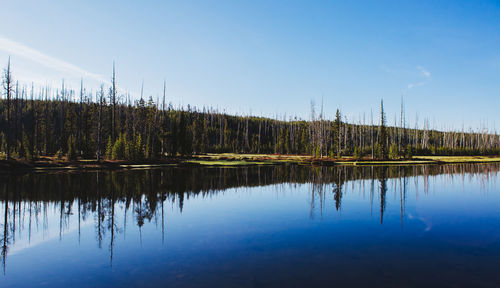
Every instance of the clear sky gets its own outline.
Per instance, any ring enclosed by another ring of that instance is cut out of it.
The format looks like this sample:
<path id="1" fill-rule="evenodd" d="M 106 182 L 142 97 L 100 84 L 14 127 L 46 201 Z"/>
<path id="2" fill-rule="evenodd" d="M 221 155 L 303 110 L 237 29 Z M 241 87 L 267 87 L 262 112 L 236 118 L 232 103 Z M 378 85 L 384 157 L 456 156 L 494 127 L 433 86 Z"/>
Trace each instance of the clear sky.
<path id="1" fill-rule="evenodd" d="M 350 121 L 361 121 L 364 113 L 368 122 L 371 108 L 378 119 L 379 103 L 383 97 L 390 125 L 399 111 L 401 97 L 405 98 L 408 121 L 413 123 L 418 112 L 420 124 L 425 117 L 436 124 L 436 128 L 471 126 L 475 127 L 487 122 L 490 128 L 500 125 L 500 1 L 201 1 L 17 1 L 3 1 L 0 11 L 0 63 L 4 68 L 10 54 L 14 77 L 22 82 L 48 83 L 59 88 L 63 77 L 67 85 L 79 89 L 79 79 L 83 77 L 87 87 L 95 90 L 100 82 L 109 82 L 114 60 L 120 89 L 138 96 L 143 79 L 145 96 L 153 95 L 155 99 L 162 91 L 163 79 L 167 80 L 167 97 L 174 105 L 211 106 L 233 113 L 309 117 L 311 100 L 315 101 L 318 111 L 322 100 L 327 117 L 333 118 L 336 108 L 340 108 Z"/>

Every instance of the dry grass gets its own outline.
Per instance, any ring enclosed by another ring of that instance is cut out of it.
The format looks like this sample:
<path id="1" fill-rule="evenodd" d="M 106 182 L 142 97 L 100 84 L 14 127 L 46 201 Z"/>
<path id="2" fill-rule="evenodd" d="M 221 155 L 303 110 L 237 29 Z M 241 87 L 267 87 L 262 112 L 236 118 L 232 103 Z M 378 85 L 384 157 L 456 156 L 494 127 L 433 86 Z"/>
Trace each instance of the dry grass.
<path id="1" fill-rule="evenodd" d="M 374 160 L 370 159 L 358 160 L 351 157 L 343 157 L 340 159 L 334 159 L 326 157 L 319 159 L 306 155 L 290 155 L 268 154 L 247 154 L 225 153 L 219 154 L 211 154 L 197 155 L 189 162 L 205 165 L 232 165 L 265 164 L 292 163 L 305 163 L 347 165 L 408 165 L 429 164 L 452 163 L 473 163 L 500 162 L 500 156 L 491 157 L 487 156 L 416 156 L 409 160 Z"/>
<path id="2" fill-rule="evenodd" d="M 272 164 L 274 163 L 262 161 L 247 161 L 237 160 L 233 161 L 223 160 L 188 160 L 184 162 L 186 163 L 199 164 L 199 165 L 208 166 L 238 166 L 257 165 L 261 165 Z"/>
<path id="3" fill-rule="evenodd" d="M 416 159 L 427 160 L 435 161 L 445 163 L 473 163 L 496 162 L 500 162 L 500 156 L 415 156 L 414 158 Z"/>

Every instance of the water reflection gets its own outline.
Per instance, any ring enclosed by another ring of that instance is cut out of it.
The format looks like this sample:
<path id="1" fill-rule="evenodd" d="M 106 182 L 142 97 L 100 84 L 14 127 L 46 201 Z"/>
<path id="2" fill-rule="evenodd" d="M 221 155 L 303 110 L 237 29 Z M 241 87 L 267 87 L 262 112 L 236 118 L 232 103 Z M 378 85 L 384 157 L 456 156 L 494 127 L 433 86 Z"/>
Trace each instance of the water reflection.
<path id="1" fill-rule="evenodd" d="M 94 225 L 97 247 L 109 250 L 109 264 L 113 263 L 114 247 L 117 235 L 127 236 L 127 224 L 137 227 L 142 246 L 142 227 L 147 223 L 154 223 L 161 232 L 161 242 L 165 243 L 166 207 L 176 207 L 181 214 L 186 200 L 195 197 L 209 198 L 231 188 L 275 185 L 285 191 L 290 186 L 301 184 L 310 185 L 310 204 L 309 217 L 314 218 L 319 215 L 322 220 L 327 197 L 333 200 L 334 209 L 340 214 L 344 208 L 343 199 L 348 193 L 360 193 L 363 200 L 369 192 L 370 213 L 379 206 L 379 224 L 384 224 L 384 216 L 390 191 L 399 200 L 401 228 L 405 221 L 408 185 L 413 182 L 416 200 L 419 196 L 419 187 L 423 187 L 423 193 L 428 194 L 430 190 L 430 177 L 441 175 L 445 181 L 465 181 L 472 178 L 478 179 L 484 192 L 493 180 L 498 178 L 499 164 L 461 164 L 441 166 L 350 167 L 313 167 L 292 165 L 231 168 L 168 168 L 145 170 L 115 171 L 108 172 L 62 173 L 9 174 L 0 176 L 0 209 L 2 217 L 2 267 L 5 275 L 8 255 L 18 242 L 20 247 L 30 247 L 34 235 L 38 242 L 56 230 L 60 241 L 68 231 L 78 230 L 78 243 L 82 238 L 81 230 L 83 226 Z"/>

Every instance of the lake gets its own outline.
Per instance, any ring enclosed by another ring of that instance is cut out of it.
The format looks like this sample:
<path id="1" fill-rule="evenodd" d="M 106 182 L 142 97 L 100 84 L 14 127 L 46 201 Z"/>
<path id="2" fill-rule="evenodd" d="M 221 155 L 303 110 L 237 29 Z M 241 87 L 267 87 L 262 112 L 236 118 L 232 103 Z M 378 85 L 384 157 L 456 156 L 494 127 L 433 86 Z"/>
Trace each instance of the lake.
<path id="1" fill-rule="evenodd" d="M 458 164 L 454 165 L 371 167 L 318 167 L 291 165 L 236 167 L 171 167 L 154 169 L 76 172 L 49 172 L 0 175 L 0 221 L 2 247 L 0 287 L 98 287 L 123 286 L 224 287 L 500 287 L 500 189 L 497 184 L 500 179 L 500 164 Z"/>

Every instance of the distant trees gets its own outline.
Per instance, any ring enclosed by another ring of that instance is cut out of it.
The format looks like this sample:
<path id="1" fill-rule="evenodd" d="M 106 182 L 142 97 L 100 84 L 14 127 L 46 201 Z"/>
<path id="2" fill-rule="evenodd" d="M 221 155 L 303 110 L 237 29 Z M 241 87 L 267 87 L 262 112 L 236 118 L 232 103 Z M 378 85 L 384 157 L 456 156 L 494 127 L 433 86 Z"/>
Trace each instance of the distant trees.
<path id="1" fill-rule="evenodd" d="M 8 157 L 25 158 L 29 160 L 42 156 L 64 155 L 70 160 L 79 158 L 114 159 L 128 159 L 133 161 L 154 160 L 159 158 L 212 152 L 302 154 L 308 154 L 320 158 L 325 156 L 336 157 L 350 156 L 360 159 L 367 155 L 382 159 L 406 157 L 410 158 L 415 155 L 500 155 L 500 135 L 483 127 L 477 131 L 435 131 L 425 119 L 423 129 L 408 129 L 401 118 L 399 127 L 387 127 L 386 117 L 382 100 L 380 108 L 380 125 L 374 125 L 372 113 L 370 124 L 366 125 L 364 119 L 356 124 L 348 122 L 337 109 L 333 120 L 327 120 L 321 104 L 320 113 L 316 115 L 314 104 L 311 104 L 311 121 L 304 121 L 295 117 L 287 119 L 229 115 L 211 108 L 198 109 L 191 107 L 175 109 L 166 103 L 166 85 L 164 81 L 162 99 L 144 98 L 135 101 L 118 93 L 114 64 L 111 85 L 107 94 L 103 84 L 95 93 L 86 91 L 82 80 L 78 94 L 62 85 L 60 89 L 25 87 L 13 84 L 10 58 L 2 76 L 4 98 L 0 100 L 0 150 Z M 400 117 L 404 117 L 402 104 Z"/>

